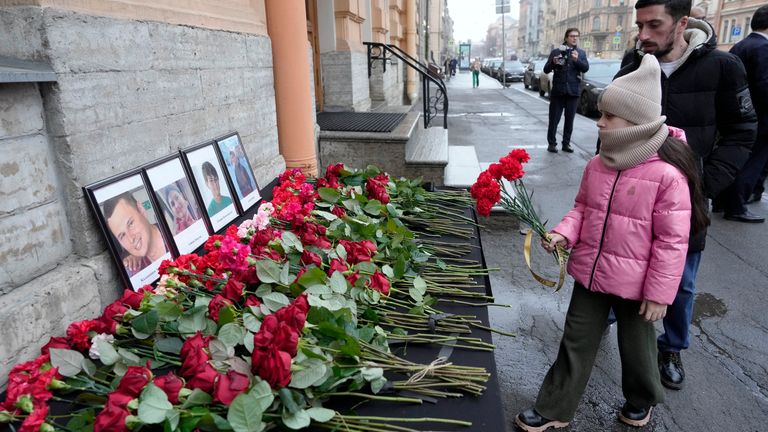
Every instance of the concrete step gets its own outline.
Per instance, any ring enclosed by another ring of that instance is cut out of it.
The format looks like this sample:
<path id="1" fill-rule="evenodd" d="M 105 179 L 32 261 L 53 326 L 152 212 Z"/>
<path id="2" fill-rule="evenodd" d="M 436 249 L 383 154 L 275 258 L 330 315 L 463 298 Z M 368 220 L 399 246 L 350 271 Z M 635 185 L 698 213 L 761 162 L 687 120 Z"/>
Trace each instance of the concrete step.
<path id="1" fill-rule="evenodd" d="M 477 179 L 482 170 L 474 146 L 448 146 L 448 164 L 445 170 L 445 185 L 460 188 L 469 188 Z"/>
<path id="2" fill-rule="evenodd" d="M 426 182 L 431 182 L 437 185 L 445 185 L 445 169 L 449 162 L 448 143 L 448 131 L 440 127 L 423 128 L 423 119 L 420 115 L 418 120 L 408 141 L 405 146 L 405 163 L 407 170 L 406 176 L 415 177 L 421 176 Z"/>

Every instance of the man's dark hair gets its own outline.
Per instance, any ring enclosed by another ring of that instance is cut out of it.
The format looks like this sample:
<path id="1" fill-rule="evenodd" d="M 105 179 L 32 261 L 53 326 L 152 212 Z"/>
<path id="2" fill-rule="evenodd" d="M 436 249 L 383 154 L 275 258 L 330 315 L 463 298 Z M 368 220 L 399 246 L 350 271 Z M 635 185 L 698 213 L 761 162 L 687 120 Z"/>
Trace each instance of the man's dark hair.
<path id="1" fill-rule="evenodd" d="M 685 16 L 689 16 L 692 5 L 692 0 L 638 0 L 635 5 L 635 9 L 638 10 L 645 7 L 657 5 L 663 5 L 667 14 L 671 15 L 674 21 L 676 22 Z"/>
<path id="2" fill-rule="evenodd" d="M 103 212 L 105 219 L 109 219 L 112 215 L 118 203 L 122 200 L 126 202 L 129 206 L 139 203 L 134 197 L 131 192 L 124 192 L 119 195 L 115 196 L 104 201 L 103 206 Z"/>
<path id="3" fill-rule="evenodd" d="M 572 32 L 576 31 L 579 35 L 580 37 L 580 31 L 577 29 L 579 28 L 568 28 L 565 32 L 564 37 L 564 41 L 567 41 L 568 35 Z"/>
<path id="4" fill-rule="evenodd" d="M 211 163 L 206 161 L 202 165 L 202 170 L 205 178 L 206 177 L 214 177 L 212 178 L 218 179 L 219 178 L 217 172 L 214 167 Z"/>
<path id="5" fill-rule="evenodd" d="M 751 23 L 751 29 L 754 31 L 759 31 L 768 29 L 768 5 L 760 7 L 756 10 L 752 18 Z"/>

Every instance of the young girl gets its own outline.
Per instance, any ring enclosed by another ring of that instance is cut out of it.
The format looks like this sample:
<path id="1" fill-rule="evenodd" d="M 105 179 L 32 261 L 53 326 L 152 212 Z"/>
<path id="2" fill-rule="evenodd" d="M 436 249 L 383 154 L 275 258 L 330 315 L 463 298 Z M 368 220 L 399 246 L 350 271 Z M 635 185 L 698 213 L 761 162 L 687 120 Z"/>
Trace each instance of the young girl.
<path id="1" fill-rule="evenodd" d="M 626 401 L 619 414 L 619 421 L 634 426 L 643 426 L 649 421 L 652 408 L 663 400 L 657 361 L 657 345 L 653 322 L 664 317 L 667 305 L 673 302 L 683 270 L 690 232 L 696 232 L 708 224 L 696 158 L 686 144 L 672 136 L 685 137 L 682 131 L 665 125 L 661 110 L 660 68 L 655 56 L 646 55 L 637 71 L 616 79 L 604 91 L 598 104 L 603 115 L 597 124 L 602 142 L 601 152 L 586 165 L 574 207 L 551 233 L 551 241 L 541 241 L 544 248 L 551 252 L 557 246 L 572 247 L 567 271 L 576 279 L 557 359 L 545 377 L 534 407 L 517 415 L 515 422 L 523 431 L 536 432 L 567 426 L 574 414 L 589 377 L 610 309 L 615 312 L 618 322 L 618 339 L 622 368 L 622 388 Z"/>

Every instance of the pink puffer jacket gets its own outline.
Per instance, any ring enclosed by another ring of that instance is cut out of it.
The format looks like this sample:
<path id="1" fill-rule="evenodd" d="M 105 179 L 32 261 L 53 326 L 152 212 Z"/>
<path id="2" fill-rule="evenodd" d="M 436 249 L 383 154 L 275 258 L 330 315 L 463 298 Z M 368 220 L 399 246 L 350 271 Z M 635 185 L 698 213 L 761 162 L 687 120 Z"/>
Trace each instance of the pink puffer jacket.
<path id="1" fill-rule="evenodd" d="M 649 300 L 663 304 L 671 304 L 675 297 L 683 270 L 687 251 L 691 214 L 690 196 L 686 177 L 677 169 L 654 155 L 643 163 L 621 172 L 607 168 L 597 155 L 587 164 L 573 208 L 553 230 L 567 238 L 568 247 L 573 247 L 568 263 L 568 272 L 575 280 L 594 292 L 608 293 L 630 300 Z"/>

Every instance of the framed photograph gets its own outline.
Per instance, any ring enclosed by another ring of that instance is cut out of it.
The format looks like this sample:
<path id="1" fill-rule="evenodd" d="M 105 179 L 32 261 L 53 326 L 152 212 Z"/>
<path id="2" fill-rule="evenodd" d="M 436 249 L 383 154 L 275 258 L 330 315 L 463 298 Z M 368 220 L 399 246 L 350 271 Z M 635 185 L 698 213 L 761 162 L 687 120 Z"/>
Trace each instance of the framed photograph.
<path id="1" fill-rule="evenodd" d="M 156 201 L 165 221 L 173 241 L 177 254 L 188 254 L 194 251 L 206 241 L 210 233 L 201 207 L 196 198 L 190 182 L 184 169 L 180 156 L 176 154 L 151 163 L 144 167 L 150 188 L 154 193 Z"/>
<path id="2" fill-rule="evenodd" d="M 140 171 L 134 170 L 84 188 L 92 208 L 108 241 L 109 246 L 125 281 L 132 289 L 136 290 L 159 279 L 158 269 L 162 261 L 172 256 L 168 234 L 159 219 L 156 205 Z"/>
<path id="3" fill-rule="evenodd" d="M 233 133 L 216 140 L 217 147 L 226 167 L 231 183 L 235 190 L 242 212 L 246 211 L 258 203 L 261 198 L 256 180 L 238 133 Z"/>
<path id="4" fill-rule="evenodd" d="M 239 214 L 233 198 L 233 192 L 228 177 L 225 173 L 220 159 L 216 151 L 214 142 L 209 142 L 182 151 L 190 177 L 194 180 L 193 185 L 213 231 L 217 232 L 236 219 Z"/>

